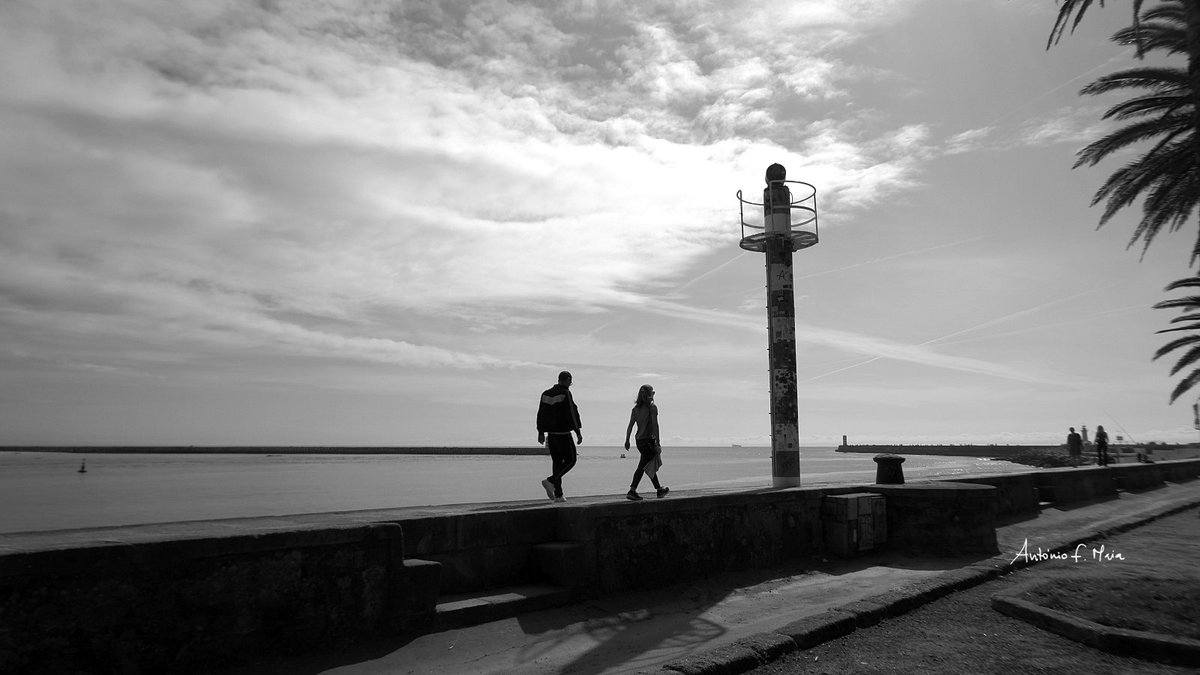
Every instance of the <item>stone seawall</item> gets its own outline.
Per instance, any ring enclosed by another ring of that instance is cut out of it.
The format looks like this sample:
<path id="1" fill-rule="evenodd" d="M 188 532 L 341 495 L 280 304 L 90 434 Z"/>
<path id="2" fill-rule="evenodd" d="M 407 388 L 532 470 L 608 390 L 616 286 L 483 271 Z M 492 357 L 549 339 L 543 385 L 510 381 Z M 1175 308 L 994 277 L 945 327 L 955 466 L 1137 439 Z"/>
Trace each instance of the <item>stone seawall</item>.
<path id="1" fill-rule="evenodd" d="M 825 537 L 830 522 L 821 507 L 829 496 L 871 492 L 885 497 L 888 548 L 979 554 L 995 552 L 995 519 L 1036 513 L 1043 502 L 1062 504 L 1114 494 L 1119 489 L 1144 489 L 1200 477 L 1200 459 L 1102 468 L 1058 469 L 905 484 L 753 490 L 720 494 L 686 494 L 638 503 L 608 500 L 558 505 L 530 502 L 188 523 L 52 533 L 0 535 L 0 672 L 201 672 L 284 654 L 327 650 L 378 636 L 411 635 L 446 625 L 451 612 L 466 609 L 455 621 L 487 620 L 503 610 L 496 598 L 518 594 L 511 589 L 553 588 L 546 602 L 563 604 L 637 588 L 698 581 L 725 572 L 766 567 L 830 554 Z"/>
<path id="2" fill-rule="evenodd" d="M 0 452 L 46 452 L 84 454 L 248 454 L 275 455 L 501 455 L 506 456 L 549 455 L 548 449 L 542 446 L 532 447 L 438 447 L 316 446 L 0 446 Z"/>

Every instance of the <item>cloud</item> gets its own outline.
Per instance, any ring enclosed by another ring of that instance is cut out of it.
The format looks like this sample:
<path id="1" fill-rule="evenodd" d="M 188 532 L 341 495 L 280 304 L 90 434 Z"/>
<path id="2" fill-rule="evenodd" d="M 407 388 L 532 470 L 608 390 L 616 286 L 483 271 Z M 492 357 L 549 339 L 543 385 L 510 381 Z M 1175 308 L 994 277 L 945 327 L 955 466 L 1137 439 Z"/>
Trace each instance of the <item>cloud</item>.
<path id="1" fill-rule="evenodd" d="M 945 143 L 945 154 L 954 155 L 974 151 L 988 147 L 988 142 L 997 129 L 993 126 L 967 130 L 951 136 Z"/>
<path id="2" fill-rule="evenodd" d="M 1053 144 L 1062 144 L 1083 145 L 1098 139 L 1114 127 L 1112 123 L 1100 120 L 1100 115 L 1096 107 L 1074 108 L 1060 108 L 1051 118 L 1032 119 L 1026 122 L 1018 132 L 1016 143 L 1025 146 L 1043 146 Z"/>
<path id="3" fill-rule="evenodd" d="M 861 18 L 835 2 L 798 4 L 777 17 L 788 39 L 750 40 L 765 19 L 741 6 L 705 13 L 696 6 L 591 3 L 581 15 L 556 5 L 494 1 L 461 5 L 338 1 L 210 5 L 5 3 L 0 9 L 0 241 L 22 267 L 2 277 L 9 319 L 71 334 L 100 333 L 149 341 L 152 326 L 221 348 L 235 337 L 299 354 L 345 354 L 372 361 L 473 367 L 509 363 L 477 351 L 448 348 L 462 337 L 429 330 L 463 316 L 474 334 L 535 326 L 552 310 L 595 312 L 632 305 L 713 249 L 737 239 L 734 191 L 757 188 L 763 166 L 779 160 L 822 187 L 823 209 L 834 215 L 870 205 L 916 183 L 929 131 L 917 126 L 881 130 L 850 121 L 794 119 L 779 112 L 798 101 L 836 99 L 845 89 L 834 60 L 796 31 L 825 27 L 831 40 L 854 40 L 857 18 L 882 21 L 904 3 L 863 4 Z"/>

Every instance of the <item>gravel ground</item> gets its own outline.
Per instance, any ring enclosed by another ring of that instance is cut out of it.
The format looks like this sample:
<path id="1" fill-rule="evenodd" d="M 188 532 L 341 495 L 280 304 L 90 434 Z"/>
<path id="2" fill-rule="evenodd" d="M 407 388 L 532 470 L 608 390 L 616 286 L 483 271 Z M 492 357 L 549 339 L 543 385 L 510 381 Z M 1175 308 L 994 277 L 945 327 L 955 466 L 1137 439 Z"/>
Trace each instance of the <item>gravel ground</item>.
<path id="1" fill-rule="evenodd" d="M 947 597 L 909 613 L 753 670 L 756 675 L 860 673 L 972 673 L 989 674 L 1085 672 L 1090 673 L 1197 673 L 1196 669 L 1168 666 L 1150 661 L 1111 655 L 1006 616 L 991 608 L 991 595 L 1033 579 L 1081 578 L 1102 584 L 1116 576 L 1174 578 L 1196 575 L 1200 552 L 1200 511 L 1193 508 L 1080 549 L 1080 561 L 1048 560 L 974 588 Z M 1096 559 L 1092 551 L 1103 545 L 1106 558 Z M 1200 622 L 1200 607 L 1196 608 L 1196 620 Z"/>

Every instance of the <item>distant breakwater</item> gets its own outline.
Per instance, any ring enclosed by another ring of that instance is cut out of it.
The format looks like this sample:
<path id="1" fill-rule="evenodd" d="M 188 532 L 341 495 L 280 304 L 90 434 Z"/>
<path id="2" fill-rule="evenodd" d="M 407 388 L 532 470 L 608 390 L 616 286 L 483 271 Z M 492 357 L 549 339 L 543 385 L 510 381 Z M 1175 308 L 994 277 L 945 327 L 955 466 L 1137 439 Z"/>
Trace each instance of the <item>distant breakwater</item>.
<path id="1" fill-rule="evenodd" d="M 2 446 L 0 452 L 48 452 L 90 454 L 245 454 L 268 455 L 498 455 L 533 456 L 550 454 L 544 447 L 390 447 L 294 446 L 94 446 Z"/>
<path id="2" fill-rule="evenodd" d="M 838 445 L 836 452 L 882 454 L 954 456 L 993 458 L 1002 458 L 1015 457 L 1029 452 L 1062 451 L 1062 446 L 1036 445 Z"/>

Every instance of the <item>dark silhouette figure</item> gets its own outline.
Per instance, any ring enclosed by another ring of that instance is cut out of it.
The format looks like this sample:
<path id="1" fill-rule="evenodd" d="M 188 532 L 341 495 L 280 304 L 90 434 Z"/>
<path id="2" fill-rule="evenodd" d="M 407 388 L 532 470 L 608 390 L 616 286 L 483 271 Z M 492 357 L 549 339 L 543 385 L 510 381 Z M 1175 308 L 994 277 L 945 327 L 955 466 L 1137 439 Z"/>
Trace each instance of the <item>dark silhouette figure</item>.
<path id="1" fill-rule="evenodd" d="M 1068 452 L 1073 466 L 1079 466 L 1081 459 L 1083 445 L 1081 436 L 1076 432 L 1074 427 L 1070 427 L 1067 442 Z"/>
<path id="2" fill-rule="evenodd" d="M 1104 467 L 1110 463 L 1108 452 L 1108 436 L 1102 425 L 1098 425 L 1095 434 L 1095 443 L 1097 455 L 1097 464 Z"/>
<path id="3" fill-rule="evenodd" d="M 661 449 L 658 422 L 658 410 L 653 401 L 655 392 L 649 384 L 640 386 L 636 401 L 631 413 L 624 446 L 627 451 L 630 446 L 630 435 L 636 423 L 637 427 L 636 445 L 640 455 L 638 466 L 635 470 L 629 491 L 625 497 L 633 502 L 643 499 L 637 493 L 637 488 L 644 474 L 648 474 L 656 490 L 657 497 L 662 498 L 669 492 L 669 488 L 663 487 L 658 480 L 657 471 L 661 464 Z"/>
<path id="4" fill-rule="evenodd" d="M 546 444 L 551 456 L 552 474 L 541 482 L 548 498 L 556 502 L 565 502 L 561 478 L 575 466 L 577 459 L 577 449 L 571 433 L 582 443 L 581 424 L 578 409 L 569 390 L 572 383 L 572 374 L 563 370 L 558 377 L 558 384 L 542 393 L 537 415 L 538 442 Z"/>

